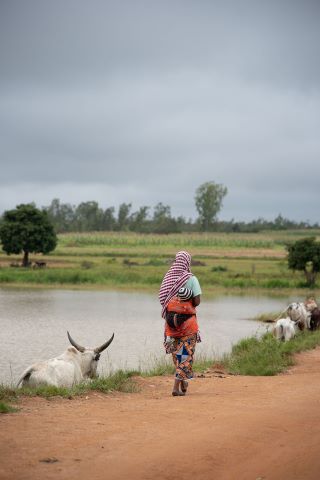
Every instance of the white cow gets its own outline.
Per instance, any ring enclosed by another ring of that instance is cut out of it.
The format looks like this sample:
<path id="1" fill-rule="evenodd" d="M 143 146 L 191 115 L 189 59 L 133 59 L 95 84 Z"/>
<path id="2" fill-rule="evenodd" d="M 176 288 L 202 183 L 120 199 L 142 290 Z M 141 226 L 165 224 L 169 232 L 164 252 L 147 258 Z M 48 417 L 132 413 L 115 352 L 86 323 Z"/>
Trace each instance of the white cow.
<path id="1" fill-rule="evenodd" d="M 290 317 L 289 317 L 278 319 L 273 330 L 274 337 L 278 340 L 282 340 L 287 341 L 291 339 L 295 336 L 298 331 L 303 329 L 303 324 L 299 322 L 295 322 L 290 319 Z"/>
<path id="2" fill-rule="evenodd" d="M 17 385 L 36 387 L 40 385 L 49 385 L 59 387 L 71 387 L 88 378 L 93 378 L 97 376 L 97 367 L 101 352 L 107 348 L 113 340 L 115 334 L 105 343 L 99 347 L 93 349 L 83 347 L 76 343 L 67 331 L 69 340 L 72 346 L 67 349 L 64 353 L 57 357 L 41 362 L 35 363 L 25 370 L 20 379 Z"/>
<path id="3" fill-rule="evenodd" d="M 311 311 L 307 309 L 305 304 L 301 302 L 299 303 L 295 302 L 290 304 L 287 308 L 287 314 L 290 319 L 295 322 L 303 322 L 305 328 L 310 329 L 310 327 Z"/>

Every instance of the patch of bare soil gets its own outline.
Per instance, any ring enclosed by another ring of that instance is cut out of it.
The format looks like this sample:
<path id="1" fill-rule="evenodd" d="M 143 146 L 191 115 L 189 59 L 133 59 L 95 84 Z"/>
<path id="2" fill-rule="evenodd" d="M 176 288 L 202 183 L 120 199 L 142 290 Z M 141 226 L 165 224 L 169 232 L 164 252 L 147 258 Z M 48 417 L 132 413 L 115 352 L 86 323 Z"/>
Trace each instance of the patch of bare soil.
<path id="1" fill-rule="evenodd" d="M 287 253 L 283 250 L 268 249 L 258 248 L 242 248 L 236 249 L 232 248 L 228 249 L 229 248 L 218 249 L 211 248 L 207 250 L 205 249 L 201 250 L 201 255 L 203 255 L 214 258 L 247 258 L 266 259 L 264 258 L 273 259 L 282 259 L 286 258 Z"/>
<path id="2" fill-rule="evenodd" d="M 88 396 L 71 400 L 55 399 L 49 401 L 41 398 L 23 399 L 19 413 L 0 416 L 0 480 L 87 479 L 115 479 L 145 480 L 181 478 L 185 480 L 203 479 L 228 480 L 318 480 L 320 476 L 320 349 L 298 355 L 298 364 L 285 374 L 274 377 L 250 377 L 230 376 L 212 371 L 193 380 L 186 397 L 171 397 L 172 378 L 166 377 L 138 380 L 141 385 L 141 393 L 103 395 L 94 392 Z"/>

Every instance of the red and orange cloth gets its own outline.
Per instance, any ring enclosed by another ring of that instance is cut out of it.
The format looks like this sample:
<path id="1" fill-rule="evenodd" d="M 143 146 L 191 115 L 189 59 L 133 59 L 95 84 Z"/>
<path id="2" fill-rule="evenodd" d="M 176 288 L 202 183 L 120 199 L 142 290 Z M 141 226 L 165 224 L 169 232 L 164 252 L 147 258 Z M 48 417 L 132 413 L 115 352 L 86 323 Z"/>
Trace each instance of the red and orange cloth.
<path id="1" fill-rule="evenodd" d="M 176 326 L 176 328 L 172 328 L 166 321 L 165 325 L 165 337 L 171 337 L 175 338 L 184 337 L 190 335 L 196 334 L 199 330 L 196 316 L 196 310 L 192 303 L 192 299 L 183 303 L 177 296 L 173 296 L 168 303 L 166 311 L 169 312 L 174 312 L 180 314 L 190 315 L 190 318 L 184 321 L 180 326 Z"/>

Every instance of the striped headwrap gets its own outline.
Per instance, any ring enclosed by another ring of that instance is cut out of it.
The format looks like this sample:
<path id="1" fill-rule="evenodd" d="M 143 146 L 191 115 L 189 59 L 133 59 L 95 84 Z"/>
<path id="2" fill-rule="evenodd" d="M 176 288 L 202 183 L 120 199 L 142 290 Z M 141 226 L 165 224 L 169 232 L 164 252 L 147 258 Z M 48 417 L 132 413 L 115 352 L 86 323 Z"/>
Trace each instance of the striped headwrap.
<path id="1" fill-rule="evenodd" d="M 175 260 L 172 265 L 168 271 L 165 275 L 162 282 L 159 293 L 159 299 L 162 306 L 162 317 L 165 318 L 166 308 L 170 300 L 186 282 L 192 275 L 191 270 L 190 272 L 191 257 L 189 253 L 185 251 L 179 251 L 176 255 Z"/>

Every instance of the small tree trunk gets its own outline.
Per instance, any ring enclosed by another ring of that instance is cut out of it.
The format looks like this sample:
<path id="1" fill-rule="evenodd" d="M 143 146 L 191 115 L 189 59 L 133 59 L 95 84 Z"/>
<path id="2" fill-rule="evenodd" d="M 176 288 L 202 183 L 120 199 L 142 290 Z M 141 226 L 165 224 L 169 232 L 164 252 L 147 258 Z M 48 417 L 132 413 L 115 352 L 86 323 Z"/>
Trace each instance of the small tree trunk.
<path id="1" fill-rule="evenodd" d="M 29 253 L 28 251 L 24 251 L 24 254 L 22 264 L 23 267 L 28 267 L 29 265 Z"/>
<path id="2" fill-rule="evenodd" d="M 315 284 L 316 280 L 317 272 L 305 270 L 305 274 L 307 283 L 308 286 L 313 287 Z"/>

